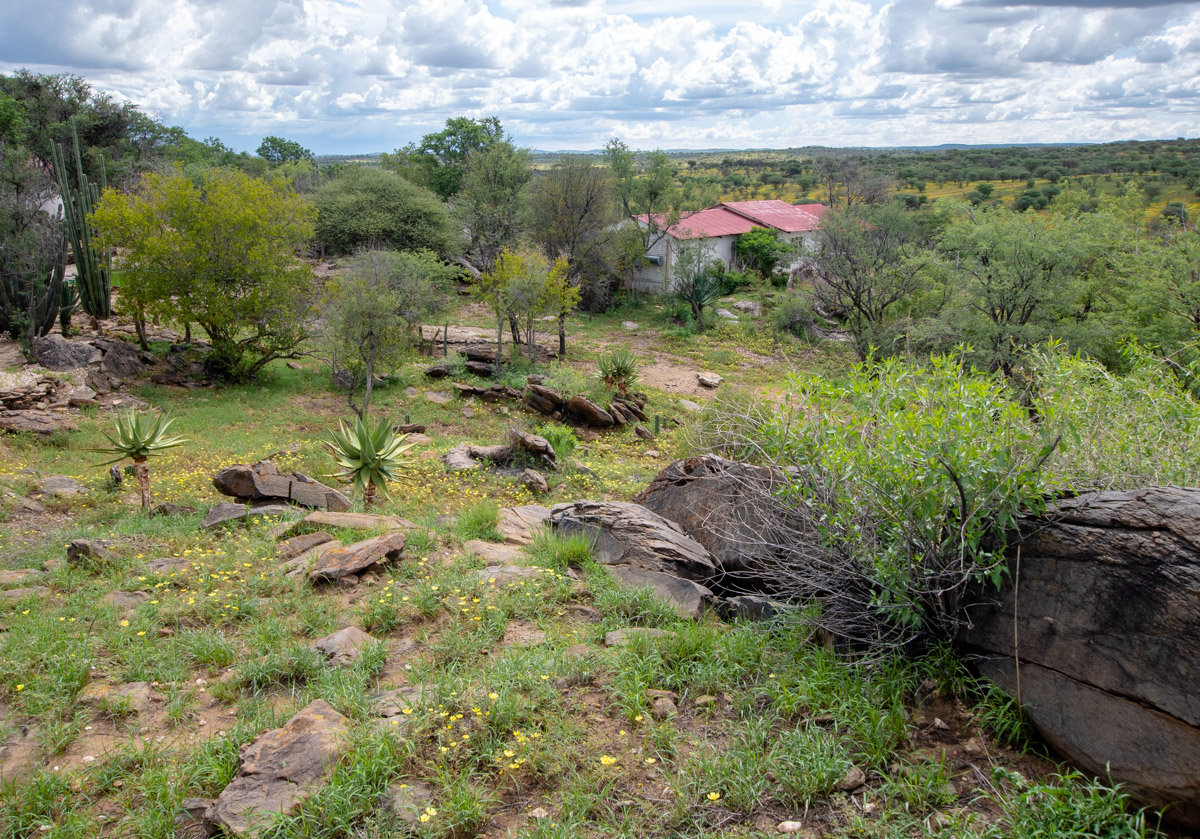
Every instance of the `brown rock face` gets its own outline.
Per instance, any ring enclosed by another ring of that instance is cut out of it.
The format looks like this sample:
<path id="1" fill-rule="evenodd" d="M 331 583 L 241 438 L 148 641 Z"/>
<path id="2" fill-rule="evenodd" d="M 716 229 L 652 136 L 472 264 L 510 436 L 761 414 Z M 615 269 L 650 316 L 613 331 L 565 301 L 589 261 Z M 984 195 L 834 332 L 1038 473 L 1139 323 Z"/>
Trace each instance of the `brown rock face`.
<path id="1" fill-rule="evenodd" d="M 223 494 L 246 500 L 280 500 L 311 508 L 338 511 L 350 510 L 350 501 L 344 494 L 297 472 L 283 473 L 269 459 L 250 465 L 238 464 L 221 469 L 213 479 L 214 486 Z"/>
<path id="2" fill-rule="evenodd" d="M 395 560 L 402 554 L 406 540 L 404 533 L 388 533 L 346 546 L 328 550 L 319 557 L 309 576 L 313 582 L 332 581 L 358 574 L 374 564 Z"/>
<path id="3" fill-rule="evenodd" d="M 612 416 L 593 401 L 583 396 L 576 395 L 569 398 L 566 403 L 565 413 L 575 420 L 585 425 L 602 428 L 609 428 L 616 424 Z"/>
<path id="4" fill-rule="evenodd" d="M 1050 745 L 1083 771 L 1121 782 L 1141 802 L 1158 807 L 1172 804 L 1164 818 L 1194 829 L 1200 827 L 1200 694 L 1195 687 L 1200 676 L 1200 490 L 1155 487 L 1142 490 L 1094 493 L 1059 502 L 1044 518 L 1024 522 L 1010 560 L 1010 580 L 1001 591 L 984 591 L 985 604 L 969 613 L 974 625 L 962 637 L 968 650 L 980 656 L 979 670 L 1021 701 L 1035 726 Z"/>
<path id="5" fill-rule="evenodd" d="M 507 544 L 518 545 L 528 545 L 535 534 L 549 523 L 550 509 L 540 505 L 523 505 L 511 508 L 501 508 L 497 528 Z"/>
<path id="6" fill-rule="evenodd" d="M 338 631 L 311 644 L 313 649 L 323 655 L 328 663 L 337 666 L 347 665 L 353 661 L 371 644 L 379 643 L 377 639 L 357 627 L 350 626 Z"/>
<path id="7" fill-rule="evenodd" d="M 281 728 L 265 732 L 244 748 L 240 756 L 238 773 L 208 810 L 205 817 L 233 835 L 252 836 L 268 828 L 277 816 L 290 814 L 315 789 L 325 784 L 344 752 L 348 720 L 322 700 L 314 700 Z"/>

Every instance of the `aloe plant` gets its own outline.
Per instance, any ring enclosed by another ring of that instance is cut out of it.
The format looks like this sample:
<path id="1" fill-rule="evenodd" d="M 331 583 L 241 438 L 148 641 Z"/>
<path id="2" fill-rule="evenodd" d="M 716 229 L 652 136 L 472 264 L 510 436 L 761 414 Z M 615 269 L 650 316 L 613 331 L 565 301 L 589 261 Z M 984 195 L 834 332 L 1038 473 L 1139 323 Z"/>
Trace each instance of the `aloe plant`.
<path id="1" fill-rule="evenodd" d="M 154 417 L 148 414 L 139 415 L 136 410 L 130 410 L 126 415 L 118 414 L 115 421 L 116 436 L 105 434 L 112 446 L 91 450 L 100 453 L 117 455 L 113 459 L 97 465 L 106 466 L 128 458 L 134 462 L 143 510 L 151 506 L 151 497 L 148 458 L 159 454 L 166 449 L 179 446 L 188 441 L 181 437 L 167 435 L 167 431 L 174 420 L 161 415 Z"/>
<path id="2" fill-rule="evenodd" d="M 400 455 L 413 447 L 413 443 L 404 444 L 405 434 L 397 435 L 388 419 L 382 417 L 372 429 L 358 417 L 351 428 L 340 422 L 340 428 L 332 432 L 329 440 L 325 441 L 340 469 L 336 476 L 352 481 L 356 490 L 362 492 L 364 508 L 371 508 L 378 490 L 387 497 L 386 481 L 398 479 L 399 470 L 405 464 Z"/>
<path id="3" fill-rule="evenodd" d="M 610 351 L 599 359 L 596 377 L 602 380 L 608 388 L 614 388 L 622 395 L 627 394 L 629 390 L 637 385 L 639 378 L 637 370 L 638 366 L 638 361 L 635 355 L 629 348 L 620 347 Z"/>
<path id="4" fill-rule="evenodd" d="M 67 233 L 76 261 L 80 307 L 95 320 L 108 318 L 111 314 L 112 285 L 111 280 L 111 256 L 107 249 L 102 253 L 93 240 L 93 228 L 88 218 L 103 191 L 107 186 L 103 157 L 100 158 L 100 184 L 92 183 L 83 171 L 80 140 L 73 116 L 70 121 L 73 138 L 77 188 L 72 185 L 67 173 L 65 157 L 61 144 L 55 144 L 52 151 L 55 171 L 60 187 Z"/>

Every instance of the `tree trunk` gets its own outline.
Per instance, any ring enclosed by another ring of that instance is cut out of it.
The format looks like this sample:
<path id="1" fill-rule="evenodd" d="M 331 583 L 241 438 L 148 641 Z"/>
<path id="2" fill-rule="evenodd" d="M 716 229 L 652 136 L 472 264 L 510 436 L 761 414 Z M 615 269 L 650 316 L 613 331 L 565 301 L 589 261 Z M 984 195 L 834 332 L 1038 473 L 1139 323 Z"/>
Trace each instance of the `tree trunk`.
<path id="1" fill-rule="evenodd" d="M 497 326 L 497 341 L 495 361 L 495 375 L 498 380 L 500 378 L 502 367 L 502 349 L 504 320 L 502 315 L 498 315 Z"/>
<path id="2" fill-rule="evenodd" d="M 515 344 L 520 344 L 520 328 L 518 319 L 516 315 L 510 314 L 509 317 L 509 323 L 514 345 Z"/>
<path id="3" fill-rule="evenodd" d="M 134 458 L 135 470 L 135 474 L 140 491 L 142 510 L 149 510 L 151 506 L 151 495 L 149 471 L 148 464 L 145 458 Z"/>
<path id="4" fill-rule="evenodd" d="M 565 321 L 566 313 L 562 312 L 559 316 L 558 321 L 559 355 L 560 360 L 566 356 L 566 346 Z"/>
<path id="5" fill-rule="evenodd" d="M 375 353 L 375 340 L 372 338 L 367 356 L 365 368 L 365 378 L 364 393 L 360 418 L 365 422 L 369 409 L 369 405 L 372 393 L 373 385 L 373 361 Z"/>
<path id="6" fill-rule="evenodd" d="M 371 481 L 369 481 L 364 485 L 363 498 L 364 511 L 370 509 L 373 505 L 376 493 L 376 485 Z"/>

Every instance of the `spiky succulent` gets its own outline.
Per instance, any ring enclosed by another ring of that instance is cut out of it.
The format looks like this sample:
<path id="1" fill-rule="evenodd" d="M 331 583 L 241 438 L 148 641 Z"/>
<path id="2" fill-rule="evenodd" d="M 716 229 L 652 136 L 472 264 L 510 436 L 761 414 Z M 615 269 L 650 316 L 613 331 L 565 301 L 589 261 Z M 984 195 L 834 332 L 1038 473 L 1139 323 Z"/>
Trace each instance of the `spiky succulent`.
<path id="1" fill-rule="evenodd" d="M 639 380 L 638 371 L 639 362 L 631 349 L 620 347 L 612 350 L 599 359 L 596 377 L 600 379 L 610 388 L 615 388 L 622 394 L 627 393 L 629 389 L 635 387 Z"/>
<path id="2" fill-rule="evenodd" d="M 339 423 L 340 429 L 332 431 L 330 439 L 325 441 L 341 471 L 335 474 L 353 482 L 355 489 L 363 493 L 368 504 L 377 489 L 387 496 L 386 481 L 398 479 L 398 474 L 405 461 L 400 456 L 415 444 L 403 442 L 407 435 L 397 435 L 388 419 L 382 417 L 372 429 L 360 418 L 355 420 L 353 427 L 347 427 L 345 423 Z"/>
<path id="3" fill-rule="evenodd" d="M 188 441 L 183 437 L 166 435 L 174 419 L 161 415 L 140 414 L 132 409 L 124 415 L 118 414 L 115 421 L 116 436 L 104 433 L 112 446 L 93 449 L 95 452 L 114 455 L 114 459 L 98 465 L 109 465 L 128 458 L 140 463 L 168 448 L 179 446 Z"/>

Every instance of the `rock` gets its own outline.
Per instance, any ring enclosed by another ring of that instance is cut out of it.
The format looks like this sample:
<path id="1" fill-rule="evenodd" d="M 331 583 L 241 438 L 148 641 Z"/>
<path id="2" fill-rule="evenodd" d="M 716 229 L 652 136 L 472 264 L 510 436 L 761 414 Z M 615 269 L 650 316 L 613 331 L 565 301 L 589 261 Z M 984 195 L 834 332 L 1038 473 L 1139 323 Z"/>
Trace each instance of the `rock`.
<path id="1" fill-rule="evenodd" d="M 103 354 L 99 349 L 88 343 L 70 341 L 58 334 L 50 334 L 43 337 L 33 339 L 32 348 L 37 363 L 46 369 L 60 371 L 86 368 L 102 360 Z"/>
<path id="2" fill-rule="evenodd" d="M 206 818 L 236 836 L 255 835 L 269 827 L 277 817 L 290 815 L 311 792 L 325 784 L 343 755 L 347 744 L 348 720 L 319 698 L 309 704 L 281 728 L 263 733 L 240 752 L 238 772 L 206 813 Z"/>
<path id="3" fill-rule="evenodd" d="M 427 391 L 424 394 L 426 400 L 438 405 L 445 405 L 450 403 L 453 399 L 452 394 L 442 391 Z"/>
<path id="4" fill-rule="evenodd" d="M 18 603 L 26 599 L 35 598 L 41 599 L 49 596 L 50 592 L 49 588 L 42 586 L 31 586 L 4 591 L 0 591 L 0 600 L 11 603 Z"/>
<path id="5" fill-rule="evenodd" d="M 66 554 L 68 565 L 79 565 L 100 564 L 109 562 L 114 558 L 113 543 L 105 539 L 76 539 L 69 543 Z"/>
<path id="6" fill-rule="evenodd" d="M 250 520 L 261 517 L 273 516 L 277 517 L 286 515 L 293 509 L 283 505 L 268 505 L 257 507 L 253 507 L 246 504 L 220 503 L 210 509 L 201 523 L 202 528 L 208 530 L 233 522 Z"/>
<path id="7" fill-rule="evenodd" d="M 34 581 L 39 580 L 45 576 L 45 572 L 34 569 L 15 569 L 13 570 L 0 570 L 0 587 L 7 588 L 13 586 L 20 586 Z"/>
<path id="8" fill-rule="evenodd" d="M 396 433 L 408 435 L 425 433 L 427 429 L 424 424 L 416 423 L 405 423 L 394 426 Z"/>
<path id="9" fill-rule="evenodd" d="M 422 703 L 426 689 L 423 685 L 407 685 L 372 696 L 372 707 L 376 714 L 383 717 L 391 717 L 404 714 L 405 709 L 414 709 Z"/>
<path id="10" fill-rule="evenodd" d="M 379 643 L 379 641 L 359 628 L 352 626 L 338 631 L 318 640 L 312 644 L 311 648 L 324 656 L 327 663 L 336 666 L 343 666 L 352 662 L 365 650 L 368 645 Z"/>
<path id="11" fill-rule="evenodd" d="M 69 497 L 88 493 L 87 487 L 72 478 L 62 475 L 49 475 L 37 482 L 37 492 L 44 496 L 51 497 Z"/>
<path id="12" fill-rule="evenodd" d="M 273 534 L 275 538 L 283 538 L 289 533 L 304 526 L 339 529 L 349 529 L 390 532 L 411 530 L 417 526 L 413 522 L 397 516 L 317 510 L 297 521 L 286 523 L 277 527 Z"/>
<path id="13" fill-rule="evenodd" d="M 517 547 L 505 544 L 490 543 L 480 540 L 469 540 L 462 545 L 464 550 L 474 555 L 489 565 L 511 565 L 524 558 L 524 552 Z"/>
<path id="14" fill-rule="evenodd" d="M 776 827 L 776 831 L 780 833 L 790 834 L 807 833 L 809 832 L 803 822 L 795 821 L 782 821 Z"/>
<path id="15" fill-rule="evenodd" d="M 135 713 L 143 713 L 149 710 L 152 692 L 150 685 L 145 682 L 133 682 L 120 685 L 111 685 L 99 683 L 92 683 L 86 686 L 77 697 L 76 701 L 82 706 L 112 710 L 120 708 L 126 708 Z"/>
<path id="16" fill-rule="evenodd" d="M 851 768 L 835 786 L 835 790 L 846 792 L 852 792 L 864 786 L 866 782 L 866 777 L 864 771 L 860 768 L 855 766 Z"/>
<path id="17" fill-rule="evenodd" d="M 289 369 L 294 371 L 298 371 L 303 369 L 299 363 L 291 361 L 285 362 L 285 366 Z"/>
<path id="18" fill-rule="evenodd" d="M 723 378 L 717 374 L 709 372 L 698 372 L 697 375 L 698 382 L 702 387 L 714 389 L 722 383 Z"/>
<path id="19" fill-rule="evenodd" d="M 713 593 L 706 587 L 698 583 L 665 573 L 640 570 L 621 565 L 608 565 L 606 571 L 622 585 L 633 588 L 651 587 L 657 596 L 669 602 L 681 616 L 696 619 L 700 617 L 704 611 L 714 600 Z"/>
<path id="20" fill-rule="evenodd" d="M 544 807 L 538 807 L 528 813 L 528 818 L 532 820 L 541 820 L 548 819 L 552 816 Z"/>
<path id="21" fill-rule="evenodd" d="M 671 698 L 663 696 L 653 700 L 650 711 L 651 716 L 655 719 L 661 721 L 678 714 L 678 708 L 675 702 Z"/>
<path id="22" fill-rule="evenodd" d="M 508 565 L 507 566 L 489 567 L 472 571 L 470 575 L 479 581 L 491 585 L 505 585 L 525 579 L 542 579 L 552 572 L 544 568 L 532 566 Z"/>
<path id="23" fill-rule="evenodd" d="M 654 641 L 665 638 L 674 638 L 674 633 L 669 632 L 655 628 L 627 628 L 606 633 L 604 641 L 606 647 L 626 647 L 640 641 Z"/>
<path id="24" fill-rule="evenodd" d="M 1014 696 L 1018 691 L 1012 637 L 1019 637 L 1019 697 L 1031 722 L 1049 745 L 1085 773 L 1111 778 L 1141 803 L 1166 809 L 1164 819 L 1194 830 L 1200 828 L 1200 694 L 1194 688 L 1200 676 L 1200 489 L 1154 488 L 1093 493 L 1058 502 L 1042 517 L 1021 522 L 1004 589 L 979 593 L 986 603 L 968 612 L 972 624 L 962 636 L 967 651 L 979 655 L 979 671 Z"/>
<path id="25" fill-rule="evenodd" d="M 792 609 L 792 607 L 761 595 L 742 595 L 728 598 L 722 601 L 718 606 L 718 610 L 724 620 L 768 621 Z"/>
<path id="26" fill-rule="evenodd" d="M 719 701 L 717 697 L 709 694 L 706 694 L 696 697 L 693 704 L 696 708 L 707 708 L 716 706 Z"/>
<path id="27" fill-rule="evenodd" d="M 593 401 L 583 396 L 575 395 L 566 400 L 565 413 L 574 420 L 588 426 L 603 428 L 609 428 L 616 424 L 612 416 Z"/>
<path id="28" fill-rule="evenodd" d="M 524 453 L 530 457 L 537 458 L 549 468 L 555 468 L 557 461 L 557 455 L 551 444 L 544 437 L 510 427 L 509 438 L 514 449 Z"/>
<path id="29" fill-rule="evenodd" d="M 443 455 L 442 460 L 450 470 L 455 472 L 476 470 L 482 468 L 482 464 L 478 461 L 471 457 L 468 445 L 464 443 L 454 447 Z"/>
<path id="30" fill-rule="evenodd" d="M 173 576 L 182 573 L 189 572 L 191 567 L 189 560 L 177 557 L 154 559 L 144 565 L 139 571 L 144 575 Z"/>
<path id="31" fill-rule="evenodd" d="M 547 634 L 531 622 L 522 620 L 514 620 L 507 625 L 502 643 L 506 646 L 532 646 L 544 643 Z"/>
<path id="32" fill-rule="evenodd" d="M 710 578 L 716 570 L 716 564 L 703 546 L 683 533 L 679 526 L 640 505 L 624 502 L 579 501 L 555 506 L 551 512 L 551 523 L 560 534 L 580 533 L 594 540 L 593 558 L 606 565 L 625 565 L 638 570 L 659 572 L 700 580 Z"/>
<path id="33" fill-rule="evenodd" d="M 8 740 L 0 744 L 0 780 L 9 783 L 22 781 L 33 775 L 39 767 L 41 747 L 39 741 L 39 730 L 37 726 L 17 726 L 16 730 Z"/>
<path id="34" fill-rule="evenodd" d="M 788 485 L 787 477 L 778 469 L 741 464 L 711 455 L 675 461 L 659 472 L 646 489 L 634 496 L 634 501 L 679 526 L 682 531 L 705 547 L 725 572 L 744 576 L 778 567 L 798 533 L 808 532 L 807 541 L 819 546 L 821 538 L 808 521 L 790 514 L 778 500 L 778 493 Z"/>
<path id="35" fill-rule="evenodd" d="M 377 807 L 385 813 L 385 818 L 393 819 L 414 830 L 421 825 L 420 817 L 425 810 L 430 807 L 434 801 L 434 790 L 430 785 L 421 782 L 394 783 L 377 799 Z"/>
<path id="36" fill-rule="evenodd" d="M 402 554 L 406 540 L 404 533 L 388 533 L 353 544 L 329 550 L 321 555 L 309 575 L 313 582 L 331 581 L 357 574 L 373 565 L 398 559 Z"/>
<path id="37" fill-rule="evenodd" d="M 405 435 L 405 443 L 417 445 L 428 445 L 433 443 L 433 438 L 423 433 L 417 432 L 410 432 Z"/>
<path id="38" fill-rule="evenodd" d="M 648 449 L 642 453 L 644 457 L 651 458 L 658 458 L 662 456 L 662 453 L 657 450 L 653 449 Z"/>
<path id="39" fill-rule="evenodd" d="M 270 460 L 263 460 L 251 465 L 237 464 L 221 469 L 212 480 L 214 487 L 223 494 L 247 501 L 268 500 L 278 500 L 311 508 L 344 512 L 350 509 L 350 499 L 340 492 L 297 472 L 283 473 Z"/>
<path id="40" fill-rule="evenodd" d="M 114 591 L 106 594 L 100 599 L 101 603 L 114 606 L 122 613 L 128 614 L 150 599 L 150 595 L 140 591 L 129 592 L 125 591 Z"/>
<path id="41" fill-rule="evenodd" d="M 99 338 L 95 340 L 103 352 L 103 359 L 100 366 L 101 372 L 108 376 L 110 380 L 118 383 L 131 381 L 140 377 L 145 368 L 145 364 L 139 356 L 139 352 L 133 345 L 119 340 Z"/>
<path id="42" fill-rule="evenodd" d="M 508 544 L 523 545 L 529 544 L 537 533 L 549 523 L 550 509 L 539 505 L 522 505 L 510 508 L 502 508 L 499 512 L 498 530 Z"/>
<path id="43" fill-rule="evenodd" d="M 447 378 L 453 374 L 449 366 L 445 364 L 438 364 L 427 367 L 423 374 L 432 379 L 438 379 Z M 411 397 L 416 395 L 415 389 L 411 389 L 415 392 L 408 394 Z"/>
<path id="44" fill-rule="evenodd" d="M 92 388 L 85 386 L 80 386 L 70 390 L 67 395 L 68 404 L 72 407 L 80 408 L 92 406 L 97 404 L 97 398 L 98 394 Z"/>
<path id="45" fill-rule="evenodd" d="M 634 431 L 637 437 L 647 441 L 651 441 L 655 439 L 655 435 L 647 428 L 640 424 L 636 424 L 634 427 Z"/>
<path id="46" fill-rule="evenodd" d="M 733 309 L 739 312 L 743 313 L 752 318 L 757 318 L 762 316 L 762 307 L 760 303 L 753 301 L 738 301 L 733 304 Z"/>
<path id="47" fill-rule="evenodd" d="M 684 399 L 680 399 L 679 402 L 680 407 L 689 412 L 698 412 L 703 410 L 702 406 L 692 401 Z"/>
<path id="48" fill-rule="evenodd" d="M 563 610 L 573 618 L 578 621 L 582 621 L 585 623 L 604 623 L 604 613 L 592 606 L 586 606 L 581 603 L 573 603 Z"/>
<path id="49" fill-rule="evenodd" d="M 640 327 L 638 323 L 630 321 L 624 321 L 621 325 L 623 330 L 630 332 L 636 332 Z"/>
<path id="50" fill-rule="evenodd" d="M 520 479 L 521 483 L 533 494 L 544 494 L 549 492 L 550 488 L 547 480 L 541 473 L 533 469 L 525 469 L 522 473 Z"/>
<path id="51" fill-rule="evenodd" d="M 469 359 L 464 362 L 464 366 L 467 373 L 483 378 L 488 378 L 494 375 L 495 371 L 494 364 Z"/>
<path id="52" fill-rule="evenodd" d="M 282 562 L 287 562 L 308 553 L 313 548 L 337 541 L 332 535 L 326 532 L 321 532 L 310 533 L 290 538 L 281 542 L 276 550 L 276 558 Z"/>
<path id="53" fill-rule="evenodd" d="M 727 320 L 733 323 L 739 323 L 739 317 L 727 309 L 719 308 L 714 311 L 717 317 Z"/>
<path id="54" fill-rule="evenodd" d="M 189 798 L 183 801 L 174 821 L 175 828 L 174 835 L 175 839 L 206 839 L 216 834 L 217 828 L 205 818 L 205 812 L 213 804 L 213 799 Z"/>

